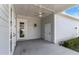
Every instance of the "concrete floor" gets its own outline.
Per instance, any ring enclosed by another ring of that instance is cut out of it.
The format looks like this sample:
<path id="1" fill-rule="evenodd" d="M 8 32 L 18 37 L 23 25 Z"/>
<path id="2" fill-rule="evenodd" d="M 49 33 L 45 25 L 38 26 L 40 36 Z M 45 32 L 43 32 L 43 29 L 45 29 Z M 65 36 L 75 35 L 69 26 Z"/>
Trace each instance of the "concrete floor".
<path id="1" fill-rule="evenodd" d="M 23 41 L 17 42 L 17 45 L 15 50 L 14 55 L 79 55 L 79 53 L 64 47 L 57 45 L 54 44 L 44 40 L 26 40 L 28 41 Z"/>

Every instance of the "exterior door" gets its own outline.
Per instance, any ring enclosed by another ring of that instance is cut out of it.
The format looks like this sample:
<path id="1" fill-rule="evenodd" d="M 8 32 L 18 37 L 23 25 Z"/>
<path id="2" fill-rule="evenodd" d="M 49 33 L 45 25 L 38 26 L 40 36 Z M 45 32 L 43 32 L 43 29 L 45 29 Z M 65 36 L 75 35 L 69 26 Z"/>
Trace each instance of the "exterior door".
<path id="1" fill-rule="evenodd" d="M 17 39 L 20 40 L 26 40 L 26 37 L 27 33 L 25 33 L 27 30 L 27 20 L 23 18 L 19 18 L 18 16 L 17 21 L 17 37 L 18 35 Z"/>
<path id="2" fill-rule="evenodd" d="M 52 42 L 51 41 L 51 24 L 49 23 L 47 24 L 45 24 L 45 40 Z"/>

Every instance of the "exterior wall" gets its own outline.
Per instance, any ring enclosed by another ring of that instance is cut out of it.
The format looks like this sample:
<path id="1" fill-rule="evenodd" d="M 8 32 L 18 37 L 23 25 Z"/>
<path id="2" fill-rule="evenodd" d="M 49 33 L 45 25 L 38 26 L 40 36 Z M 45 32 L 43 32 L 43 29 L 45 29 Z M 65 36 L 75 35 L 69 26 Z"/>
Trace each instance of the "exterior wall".
<path id="1" fill-rule="evenodd" d="M 45 32 L 44 34 L 45 30 L 44 32 L 45 28 L 45 26 L 44 28 L 45 24 L 50 23 L 51 25 L 51 38 L 52 38 L 51 42 L 54 42 L 54 14 L 51 14 L 41 19 L 41 36 L 43 40 L 44 38 L 44 36 Z"/>
<path id="2" fill-rule="evenodd" d="M 4 6 L 4 4 L 0 4 L 0 54 L 2 55 L 3 54 L 4 55 L 9 54 L 9 5 L 5 4 Z"/>
<path id="3" fill-rule="evenodd" d="M 71 18 L 69 18 L 65 16 L 59 14 L 55 14 L 55 29 L 54 27 L 55 31 L 55 43 L 57 43 L 61 41 L 70 40 L 68 39 L 74 38 L 78 36 L 79 36 L 78 32 L 79 30 L 79 21 Z M 76 26 L 78 29 L 75 29 Z"/>
<path id="4" fill-rule="evenodd" d="M 18 39 L 21 40 L 19 39 L 23 40 L 27 40 L 32 39 L 42 38 L 40 37 L 41 31 L 40 33 L 41 29 L 40 19 L 39 19 L 35 17 L 28 17 L 22 16 L 18 16 L 17 19 L 17 31 Z M 25 27 L 24 31 L 25 31 L 24 35 L 25 33 L 25 37 L 21 39 L 22 38 L 19 38 L 19 22 L 24 22 L 25 24 L 24 29 Z M 37 24 L 37 27 L 34 27 L 34 24 Z"/>

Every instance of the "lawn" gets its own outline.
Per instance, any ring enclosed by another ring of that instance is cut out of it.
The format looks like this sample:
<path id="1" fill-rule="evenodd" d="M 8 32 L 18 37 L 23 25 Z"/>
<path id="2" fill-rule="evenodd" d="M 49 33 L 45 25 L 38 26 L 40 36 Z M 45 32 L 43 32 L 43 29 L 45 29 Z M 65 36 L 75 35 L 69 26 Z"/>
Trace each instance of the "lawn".
<path id="1" fill-rule="evenodd" d="M 65 43 L 61 46 L 63 46 L 76 51 L 79 52 L 79 37 L 71 39 L 63 42 Z"/>

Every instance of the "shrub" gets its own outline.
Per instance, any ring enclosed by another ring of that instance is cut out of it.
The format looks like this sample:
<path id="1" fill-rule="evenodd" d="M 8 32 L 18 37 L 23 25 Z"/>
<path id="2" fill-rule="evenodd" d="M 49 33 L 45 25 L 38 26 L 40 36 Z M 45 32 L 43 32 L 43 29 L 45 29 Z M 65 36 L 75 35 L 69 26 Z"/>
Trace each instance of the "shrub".
<path id="1" fill-rule="evenodd" d="M 78 38 L 74 38 L 64 42 L 63 46 L 70 48 L 76 47 L 79 46 L 79 36 Z"/>

